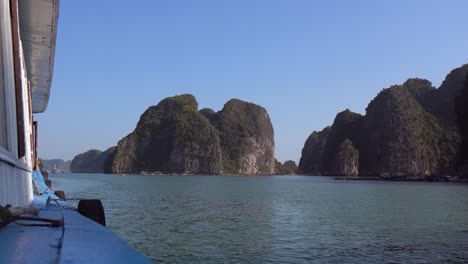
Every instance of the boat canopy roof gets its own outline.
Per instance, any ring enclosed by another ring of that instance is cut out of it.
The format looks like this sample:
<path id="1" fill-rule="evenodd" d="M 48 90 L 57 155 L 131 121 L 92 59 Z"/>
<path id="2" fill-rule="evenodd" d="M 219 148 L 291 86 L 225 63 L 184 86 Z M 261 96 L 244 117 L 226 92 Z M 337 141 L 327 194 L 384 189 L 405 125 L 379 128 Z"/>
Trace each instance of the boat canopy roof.
<path id="1" fill-rule="evenodd" d="M 49 99 L 52 81 L 57 29 L 57 24 L 59 9 L 59 0 L 18 0 L 19 6 L 20 30 L 28 78 L 30 82 L 32 95 L 32 113 L 40 113 L 45 111 L 47 107 Z"/>

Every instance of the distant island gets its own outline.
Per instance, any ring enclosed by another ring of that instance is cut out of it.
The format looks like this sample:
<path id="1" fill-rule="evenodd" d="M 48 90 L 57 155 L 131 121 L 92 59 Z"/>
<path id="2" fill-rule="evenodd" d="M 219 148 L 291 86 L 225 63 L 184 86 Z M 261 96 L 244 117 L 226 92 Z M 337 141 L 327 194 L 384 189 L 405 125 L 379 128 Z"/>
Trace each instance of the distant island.
<path id="1" fill-rule="evenodd" d="M 112 147 L 104 151 L 102 151 L 95 149 L 89 150 L 74 157 L 70 165 L 71 172 L 76 173 L 101 173 L 110 172 L 109 168 L 112 163 L 113 156 L 115 153 L 116 147 Z"/>
<path id="2" fill-rule="evenodd" d="M 76 156 L 71 163 L 71 172 L 88 172 L 126 174 L 206 174 L 211 175 L 228 174 L 257 175 L 294 174 L 297 167 L 293 161 L 289 161 L 282 164 L 275 160 L 275 152 L 274 131 L 267 111 L 261 106 L 237 99 L 233 99 L 227 102 L 221 111 L 217 112 L 207 108 L 198 110 L 198 104 L 194 96 L 186 94 L 164 99 L 156 105 L 149 108 L 142 114 L 134 131 L 118 142 L 117 146 L 102 152 L 98 150 L 91 150 Z"/>
<path id="3" fill-rule="evenodd" d="M 314 131 L 304 144 L 298 170 L 302 173 L 312 175 L 377 176 L 390 178 L 401 177 L 417 177 L 421 178 L 441 175 L 466 176 L 468 172 L 468 64 L 450 72 L 439 88 L 434 88 L 430 81 L 416 78 L 407 80 L 403 85 L 395 85 L 383 90 L 369 103 L 364 116 L 347 110 L 338 113 L 332 125 L 320 131 Z"/>
<path id="4" fill-rule="evenodd" d="M 52 173 L 69 173 L 71 172 L 70 167 L 71 161 L 66 161 L 62 159 L 40 159 L 39 162 L 40 162 L 41 170 L 46 171 Z"/>

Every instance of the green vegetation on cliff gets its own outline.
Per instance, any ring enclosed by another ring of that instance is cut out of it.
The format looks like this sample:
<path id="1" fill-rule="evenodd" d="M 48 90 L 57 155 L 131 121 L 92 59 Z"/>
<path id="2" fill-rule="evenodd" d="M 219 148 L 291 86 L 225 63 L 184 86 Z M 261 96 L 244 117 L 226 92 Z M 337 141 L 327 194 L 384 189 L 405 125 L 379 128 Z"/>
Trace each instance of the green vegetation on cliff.
<path id="1" fill-rule="evenodd" d="M 112 147 L 103 152 L 99 150 L 93 149 L 77 155 L 72 161 L 70 166 L 71 172 L 76 173 L 104 173 L 106 170 L 106 161 L 108 161 L 108 158 L 114 154 L 116 147 Z"/>
<path id="2" fill-rule="evenodd" d="M 460 149 L 462 138 L 454 123 L 455 109 L 455 95 L 459 93 L 463 86 L 463 77 L 468 73 L 468 66 L 464 65 L 450 73 L 439 89 L 435 89 L 429 81 L 415 78 L 407 80 L 403 85 L 395 85 L 380 92 L 370 103 L 366 110 L 366 116 L 358 115 L 347 110 L 338 114 L 329 132 L 320 134 L 314 132 L 305 143 L 299 168 L 305 174 L 352 175 L 356 174 L 365 175 L 414 175 L 419 176 L 457 173 L 457 162 L 460 157 Z M 458 103 L 460 111 L 458 122 L 461 128 L 460 120 L 465 120 L 462 113 L 465 105 L 461 94 Z M 358 160 L 359 166 L 351 165 Z"/>
<path id="3" fill-rule="evenodd" d="M 463 137 L 463 141 L 461 149 L 461 155 L 459 164 L 462 166 L 461 173 L 468 177 L 468 74 L 466 74 L 464 84 L 464 86 L 456 98 L 455 107 L 456 112 L 457 116 L 457 123 Z"/>
<path id="4" fill-rule="evenodd" d="M 457 156 L 457 149 L 460 142 L 460 137 L 454 129 L 448 127 L 428 112 L 422 106 L 411 93 L 407 86 L 402 85 L 384 89 L 368 106 L 364 122 L 364 131 L 365 138 L 360 142 L 359 146 L 361 161 L 361 174 L 370 175 L 381 173 L 416 175 L 422 176 L 443 173 L 453 173 Z"/>
<path id="5" fill-rule="evenodd" d="M 455 99 L 460 92 L 463 88 L 465 77 L 468 73 L 468 63 L 462 66 L 451 71 L 446 77 L 439 89 L 434 89 L 427 93 L 422 96 L 421 100 L 426 110 L 432 114 L 445 124 L 449 126 L 455 126 L 457 118 L 455 111 Z"/>
<path id="6" fill-rule="evenodd" d="M 361 144 L 360 152 L 362 161 L 361 174 L 372 174 L 376 172 L 393 174 L 400 173 L 420 175 L 425 175 L 429 174 L 435 170 L 436 159 L 433 145 L 427 145 L 435 142 L 425 137 L 427 128 L 424 111 L 422 107 L 405 87 L 401 86 L 394 86 L 390 88 L 385 89 L 370 103 L 367 109 L 365 121 L 365 128 L 367 140 Z"/>
<path id="7" fill-rule="evenodd" d="M 280 175 L 291 175 L 296 174 L 298 168 L 295 162 L 291 160 L 286 161 L 283 163 L 280 162 L 275 159 L 275 174 Z"/>
<path id="8" fill-rule="evenodd" d="M 308 137 L 302 150 L 302 153 L 298 167 L 298 173 L 302 174 L 315 175 L 324 175 L 323 170 L 322 159 L 324 155 L 325 146 L 326 146 L 329 133 L 330 133 L 331 128 L 330 126 L 325 128 L 319 132 L 315 131 Z"/>
<path id="9" fill-rule="evenodd" d="M 298 167 L 295 161 L 292 160 L 288 160 L 284 162 L 283 165 L 285 167 L 292 173 L 296 173 L 298 168 Z"/>
<path id="10" fill-rule="evenodd" d="M 198 112 L 198 104 L 193 96 L 185 94 L 164 99 L 158 105 L 150 107 L 142 115 L 134 131 L 119 142 L 117 151 L 112 164 L 112 172 L 117 173 L 137 173 L 143 171 L 151 172 L 205 174 L 218 174 L 222 172 L 221 159 L 221 153 L 219 147 L 219 137 L 217 132 L 205 117 Z"/>
<path id="11" fill-rule="evenodd" d="M 274 174 L 275 167 L 274 158 L 274 134 L 271 122 L 267 112 L 263 107 L 236 99 L 232 99 L 225 104 L 223 109 L 217 113 L 211 120 L 213 124 L 219 132 L 222 152 L 224 173 L 235 174 Z"/>
<path id="12" fill-rule="evenodd" d="M 362 126 L 363 116 L 359 114 L 352 112 L 348 109 L 337 114 L 334 121 L 327 138 L 321 162 L 322 166 L 321 172 L 326 175 L 336 175 L 336 172 L 340 170 L 336 166 L 335 158 L 339 150 L 340 144 L 342 144 L 344 140 L 350 140 L 356 142 L 358 141 L 358 137 L 362 134 Z"/>
<path id="13" fill-rule="evenodd" d="M 359 151 L 354 147 L 352 143 L 349 139 L 345 139 L 338 147 L 336 151 L 336 155 L 333 159 L 333 170 L 330 175 L 349 176 L 357 176 L 359 172 Z"/>
<path id="14" fill-rule="evenodd" d="M 116 149 L 102 157 L 100 151 L 92 150 L 77 156 L 74 165 L 80 172 L 133 173 L 151 173 L 156 172 L 168 174 L 219 174 L 224 173 L 253 175 L 260 174 L 275 174 L 273 129 L 268 115 L 265 109 L 257 105 L 236 99 L 228 101 L 218 114 L 208 107 L 198 111 L 198 103 L 193 95 L 185 94 L 166 98 L 154 106 L 149 107 L 141 116 L 134 131 L 119 141 Z"/>
<path id="15" fill-rule="evenodd" d="M 209 108 L 204 108 L 200 110 L 199 113 L 206 117 L 208 120 L 212 120 L 215 117 L 216 113 L 215 111 Z"/>

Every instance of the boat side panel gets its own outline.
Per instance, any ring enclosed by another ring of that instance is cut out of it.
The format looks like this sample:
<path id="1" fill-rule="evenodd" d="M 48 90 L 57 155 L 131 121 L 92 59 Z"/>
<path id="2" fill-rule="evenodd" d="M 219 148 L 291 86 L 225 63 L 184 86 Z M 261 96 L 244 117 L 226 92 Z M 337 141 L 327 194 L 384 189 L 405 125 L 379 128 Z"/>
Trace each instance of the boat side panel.
<path id="1" fill-rule="evenodd" d="M 0 51 L 2 54 L 0 63 L 3 63 L 3 86 L 0 87 L 4 89 L 4 101 L 0 102 L 5 105 L 5 111 L 6 131 L 0 131 L 0 133 L 6 133 L 7 137 L 7 145 L 5 149 L 1 147 L 0 153 L 5 154 L 13 158 L 17 158 L 17 142 L 16 113 L 15 81 L 15 76 L 13 58 L 14 56 L 13 51 L 12 30 L 10 10 L 10 2 L 5 0 L 0 0 L 0 41 L 2 41 L 1 49 Z"/>
<path id="2" fill-rule="evenodd" d="M 9 225 L 0 229 L 0 263 L 56 263 L 59 257 L 61 241 L 63 231 L 62 227 L 28 226 L 24 226 L 14 223 L 10 223 Z M 41 210 L 37 216 L 39 217 L 59 220 L 63 220 L 62 211 L 60 210 Z M 19 223 L 28 224 L 37 224 L 37 222 L 26 221 L 22 221 Z"/>
<path id="3" fill-rule="evenodd" d="M 22 206 L 30 204 L 33 199 L 31 176 L 32 163 L 31 152 L 32 119 L 30 101 L 30 93 L 28 85 L 22 44 L 18 34 L 15 45 L 16 49 L 12 48 L 13 30 L 17 35 L 20 29 L 12 30 L 12 26 L 11 19 L 9 15 L 9 1 L 0 0 L 1 12 L 1 28 L 0 32 L 3 40 L 8 40 L 2 46 L 2 60 L 4 75 L 2 87 L 5 89 L 5 105 L 7 114 L 6 131 L 0 131 L 0 133 L 6 133 L 9 147 L 6 149 L 0 147 L 0 205 L 10 204 L 14 206 Z M 20 139 L 24 148 L 23 151 L 25 155 L 22 157 L 18 157 L 18 133 L 16 123 L 16 102 L 21 102 L 23 111 L 21 119 L 24 123 L 19 127 L 23 130 Z M 16 55 L 19 59 L 19 72 L 17 76 L 21 79 L 21 93 L 24 97 L 19 100 L 15 100 L 15 75 L 13 59 Z M 15 50 L 18 54 L 13 54 L 13 50 Z M 16 23 L 15 27 L 20 27 Z"/>
<path id="4" fill-rule="evenodd" d="M 150 261 L 105 227 L 89 219 L 82 216 L 75 211 L 63 210 L 65 227 L 59 263 L 150 263 Z"/>
<path id="5" fill-rule="evenodd" d="M 33 200 L 33 199 L 31 172 L 20 169 L 6 162 L 0 161 L 0 205 L 10 204 L 14 206 L 22 206 L 30 204 Z"/>

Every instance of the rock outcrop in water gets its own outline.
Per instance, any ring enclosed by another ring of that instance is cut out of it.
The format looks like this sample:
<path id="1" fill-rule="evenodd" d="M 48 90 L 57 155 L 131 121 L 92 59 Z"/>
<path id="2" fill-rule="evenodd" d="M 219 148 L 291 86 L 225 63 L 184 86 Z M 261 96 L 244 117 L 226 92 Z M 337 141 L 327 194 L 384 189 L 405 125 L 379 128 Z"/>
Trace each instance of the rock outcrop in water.
<path id="1" fill-rule="evenodd" d="M 291 160 L 286 161 L 283 163 L 280 162 L 275 159 L 276 166 L 275 167 L 275 174 L 278 175 L 292 175 L 296 174 L 298 168 L 295 162 Z"/>
<path id="2" fill-rule="evenodd" d="M 297 172 L 298 167 L 295 161 L 289 160 L 288 160 L 283 163 L 283 166 L 289 170 L 290 174 L 293 174 Z"/>
<path id="3" fill-rule="evenodd" d="M 273 174 L 275 170 L 273 129 L 268 115 L 265 109 L 257 105 L 236 99 L 230 100 L 221 111 L 217 112 L 207 108 L 198 111 L 198 104 L 192 95 L 181 95 L 164 99 L 158 105 L 150 107 L 141 117 L 134 131 L 119 142 L 112 162 L 111 171 L 115 173 L 126 173 L 155 172 L 185 174 L 244 174 L 248 175 Z"/>
<path id="4" fill-rule="evenodd" d="M 275 149 L 273 128 L 268 113 L 263 107 L 236 99 L 232 99 L 225 104 L 223 109 L 211 118 L 212 123 L 219 132 L 222 152 L 224 172 L 228 174 L 244 174 L 248 175 L 271 174 L 275 174 L 275 160 L 274 153 Z"/>
<path id="5" fill-rule="evenodd" d="M 322 162 L 325 148 L 330 131 L 332 127 L 326 127 L 320 132 L 315 131 L 308 137 L 302 150 L 302 154 L 299 163 L 298 168 L 298 172 L 302 174 L 317 175 L 324 175 Z"/>
<path id="6" fill-rule="evenodd" d="M 450 73 L 439 89 L 435 89 L 429 81 L 421 79 L 410 79 L 401 85 L 396 85 L 381 91 L 370 103 L 366 110 L 366 115 L 362 116 L 347 110 L 338 114 L 332 126 L 321 132 L 313 132 L 307 140 L 304 146 L 299 166 L 299 170 L 306 174 L 335 175 L 375 175 L 398 176 L 402 175 L 425 176 L 443 174 L 455 174 L 460 172 L 460 153 L 462 138 L 455 121 L 458 120 L 459 127 L 463 129 L 463 110 L 455 111 L 455 98 L 460 98 L 459 109 L 465 109 L 462 97 L 463 93 L 458 97 L 463 88 L 464 78 L 468 72 L 468 64 Z"/>
<path id="7" fill-rule="evenodd" d="M 83 153 L 79 154 L 73 158 L 70 165 L 70 169 L 72 173 L 103 173 L 109 171 L 108 165 L 114 154 L 117 147 L 112 147 L 103 152 L 95 149 L 87 151 Z"/>
<path id="8" fill-rule="evenodd" d="M 119 142 L 112 164 L 112 173 L 119 173 L 158 172 L 167 173 L 190 174 L 222 174 L 221 152 L 218 132 L 203 115 L 198 112 L 198 104 L 192 95 L 181 95 L 164 99 L 158 105 L 150 107 L 142 115 L 134 131 Z"/>

